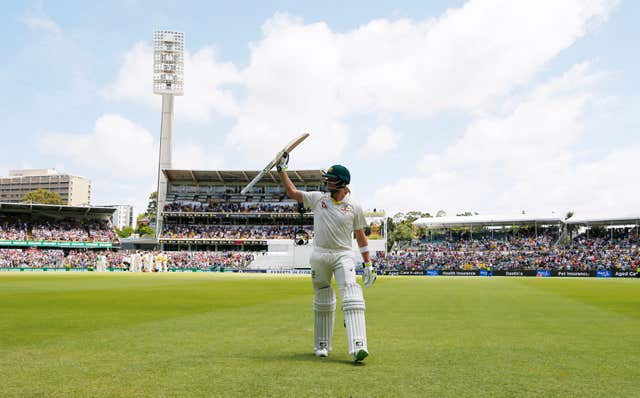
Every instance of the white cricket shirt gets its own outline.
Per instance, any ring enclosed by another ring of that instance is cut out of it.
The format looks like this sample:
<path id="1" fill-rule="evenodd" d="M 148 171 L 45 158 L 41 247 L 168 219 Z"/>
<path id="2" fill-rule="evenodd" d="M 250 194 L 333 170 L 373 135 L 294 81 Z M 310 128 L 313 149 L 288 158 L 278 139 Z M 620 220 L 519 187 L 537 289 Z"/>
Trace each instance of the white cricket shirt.
<path id="1" fill-rule="evenodd" d="M 336 202 L 329 194 L 315 191 L 310 192 L 300 191 L 303 197 L 303 206 L 309 208 L 314 212 L 314 246 L 332 250 L 352 250 L 352 241 L 353 231 L 365 228 L 366 222 L 362 208 L 351 200 L 348 195 L 342 202 Z"/>

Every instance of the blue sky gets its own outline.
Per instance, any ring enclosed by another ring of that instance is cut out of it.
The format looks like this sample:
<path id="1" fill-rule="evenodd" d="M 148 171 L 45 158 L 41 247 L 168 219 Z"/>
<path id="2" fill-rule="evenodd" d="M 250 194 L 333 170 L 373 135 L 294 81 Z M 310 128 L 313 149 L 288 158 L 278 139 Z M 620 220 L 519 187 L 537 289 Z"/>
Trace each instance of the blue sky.
<path id="1" fill-rule="evenodd" d="M 151 89 L 151 40 L 154 29 L 175 29 L 186 33 L 185 95 L 176 100 L 174 163 L 175 168 L 214 169 L 258 169 L 290 138 L 306 130 L 313 136 L 291 156 L 292 168 L 325 168 L 334 163 L 346 164 L 352 171 L 354 196 L 367 208 L 383 208 L 391 213 L 408 210 L 493 213 L 562 213 L 572 210 L 583 215 L 624 215 L 639 212 L 640 112 L 637 41 L 639 34 L 640 6 L 637 2 L 604 0 L 528 1 L 475 0 L 471 1 L 317 2 L 164 2 L 112 1 L 93 4 L 71 1 L 8 2 L 0 18 L 4 36 L 0 80 L 5 92 L 0 114 L 4 122 L 0 155 L 0 175 L 17 168 L 55 168 L 92 179 L 93 204 L 133 204 L 140 212 L 146 205 L 146 198 L 155 185 L 161 102 Z"/>

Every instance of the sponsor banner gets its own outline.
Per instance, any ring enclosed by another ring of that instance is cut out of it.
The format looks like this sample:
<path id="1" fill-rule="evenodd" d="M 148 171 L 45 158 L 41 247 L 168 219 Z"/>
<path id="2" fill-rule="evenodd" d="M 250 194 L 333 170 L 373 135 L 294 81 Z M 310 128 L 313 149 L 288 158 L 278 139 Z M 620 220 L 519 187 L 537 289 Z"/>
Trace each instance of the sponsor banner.
<path id="1" fill-rule="evenodd" d="M 613 271 L 612 273 L 612 277 L 624 277 L 629 278 L 640 277 L 640 272 L 630 271 Z"/>
<path id="2" fill-rule="evenodd" d="M 268 244 L 266 240 L 253 240 L 231 239 L 225 239 L 221 240 L 217 239 L 186 239 L 188 238 L 180 239 L 169 239 L 161 238 L 159 243 L 168 244 L 177 244 L 186 245 L 190 244 L 199 245 L 261 245 L 263 246 Z"/>
<path id="3" fill-rule="evenodd" d="M 440 271 L 438 270 L 427 270 L 426 273 L 427 276 L 436 276 L 440 275 Z"/>
<path id="4" fill-rule="evenodd" d="M 535 270 L 493 270 L 492 272 L 493 276 L 502 276 L 523 277 L 533 277 L 537 276 L 537 271 Z"/>
<path id="5" fill-rule="evenodd" d="M 296 212 L 286 213 L 258 213 L 254 212 L 240 213 L 214 212 L 185 212 L 163 211 L 163 215 L 167 217 L 178 217 L 201 218 L 228 219 L 296 219 L 300 219 L 300 213 Z M 312 219 L 313 215 L 312 213 L 305 213 L 301 216 L 306 219 Z"/>
<path id="6" fill-rule="evenodd" d="M 595 271 L 593 276 L 592 274 L 591 276 L 591 272 L 587 271 L 552 271 L 552 276 L 561 277 L 584 277 L 595 276 Z"/>
<path id="7" fill-rule="evenodd" d="M 207 269 L 189 268 L 173 268 L 168 270 L 170 271 L 168 272 L 214 272 L 217 270 L 215 269 Z"/>
<path id="8" fill-rule="evenodd" d="M 441 270 L 441 275 L 446 276 L 479 276 L 481 271 L 477 270 L 443 270 L 442 272 Z"/>
<path id="9" fill-rule="evenodd" d="M 22 267 L 18 268 L 0 268 L 0 272 L 86 272 L 88 269 L 78 268 L 69 268 L 71 269 L 63 268 L 37 268 Z"/>
<path id="10" fill-rule="evenodd" d="M 392 270 L 384 270 L 383 273 L 383 275 L 395 276 L 399 275 L 398 271 Z"/>
<path id="11" fill-rule="evenodd" d="M 489 277 L 487 276 L 492 276 L 494 275 L 492 271 L 489 271 L 485 269 L 481 269 L 480 272 L 480 276 Z"/>
<path id="12" fill-rule="evenodd" d="M 311 270 L 303 269 L 286 269 L 282 270 L 276 269 L 273 270 L 270 269 L 266 270 L 267 275 L 268 274 L 294 274 L 305 275 L 309 275 L 312 273 Z"/>
<path id="13" fill-rule="evenodd" d="M 19 240 L 0 240 L 0 246 L 21 247 L 42 247 L 65 248 L 112 248 L 113 244 L 109 242 L 59 242 L 41 241 Z"/>
<path id="14" fill-rule="evenodd" d="M 536 271 L 536 277 L 550 277 L 552 276 L 552 272 L 550 270 L 540 269 Z"/>
<path id="15" fill-rule="evenodd" d="M 397 274 L 402 275 L 410 275 L 419 276 L 426 275 L 426 272 L 421 270 L 414 270 L 410 271 L 406 270 L 402 270 Z"/>
<path id="16" fill-rule="evenodd" d="M 598 270 L 596 273 L 596 277 L 601 278 L 609 278 L 612 276 L 612 272 L 609 270 Z"/>

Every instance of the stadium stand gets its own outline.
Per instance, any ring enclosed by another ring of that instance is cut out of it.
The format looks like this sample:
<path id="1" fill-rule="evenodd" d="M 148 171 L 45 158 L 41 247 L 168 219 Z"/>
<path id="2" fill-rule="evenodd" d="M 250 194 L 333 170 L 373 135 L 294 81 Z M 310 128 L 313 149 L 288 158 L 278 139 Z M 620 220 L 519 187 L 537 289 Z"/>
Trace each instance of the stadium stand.
<path id="1" fill-rule="evenodd" d="M 74 250 L 66 251 L 58 249 L 42 249 L 30 248 L 28 249 L 0 249 L 0 268 L 34 268 L 95 270 L 100 256 L 105 260 L 105 269 L 127 271 L 133 271 L 135 266 L 140 266 L 136 271 L 154 272 L 158 271 L 199 270 L 242 270 L 247 268 L 258 254 L 247 252 L 189 252 L 185 251 L 169 252 L 151 251 L 139 252 L 91 251 L 78 251 Z"/>
<path id="2" fill-rule="evenodd" d="M 290 239 L 300 227 L 291 225 L 257 225 L 249 226 L 221 225 L 191 224 L 175 225 L 171 224 L 164 226 L 162 236 L 167 238 L 182 239 L 286 239 Z M 311 236 L 313 232 L 311 228 L 303 228 L 304 231 Z"/>
<path id="3" fill-rule="evenodd" d="M 614 270 L 636 270 L 640 264 L 640 244 L 637 227 L 611 228 L 605 232 L 588 229 L 579 234 L 567 245 L 556 244 L 560 229 L 553 227 L 540 229 L 533 234 L 531 228 L 518 229 L 519 233 L 490 233 L 478 231 L 474 235 L 467 230 L 458 230 L 455 235 L 446 230 L 440 237 L 415 241 L 406 249 L 386 255 L 382 254 L 373 260 L 378 269 L 389 271 L 465 270 L 536 270 L 541 269 L 575 271 Z M 590 231 L 592 237 L 586 238 Z"/>
<path id="4" fill-rule="evenodd" d="M 222 196 L 207 195 L 199 202 L 186 202 L 175 191 L 197 191 L 198 187 L 180 182 L 168 188 L 173 201 L 165 206 L 165 222 L 161 239 L 165 251 L 117 251 L 119 242 L 109 218 L 114 209 L 40 205 L 0 204 L 0 269 L 39 269 L 149 271 L 203 271 L 276 269 L 285 263 L 294 264 L 304 262 L 305 252 L 290 252 L 287 245 L 293 245 L 292 236 L 302 231 L 312 237 L 312 214 L 289 202 L 269 202 L 282 193 L 276 186 L 260 186 L 240 203 L 229 201 L 242 184 L 227 186 L 222 191 L 215 185 L 203 184 L 204 190 L 223 192 Z M 424 273 L 430 270 L 526 270 L 589 271 L 610 270 L 640 272 L 640 222 L 629 219 L 576 220 L 571 223 L 552 218 L 484 218 L 480 221 L 461 218 L 428 220 L 428 224 L 417 225 L 422 237 L 398 246 L 390 253 L 378 252 L 373 262 L 381 272 L 409 272 Z M 318 184 L 319 171 L 307 179 Z M 300 185 L 310 190 L 318 187 Z"/>
<path id="5" fill-rule="evenodd" d="M 9 215 L 0 214 L 0 239 L 5 240 L 27 240 L 27 224 L 21 218 Z"/>
<path id="6" fill-rule="evenodd" d="M 302 208 L 294 201 L 287 198 L 275 172 L 271 172 L 245 195 L 240 194 L 241 189 L 259 172 L 255 171 L 219 171 L 163 170 L 168 180 L 167 195 L 159 223 L 162 227 L 159 239 L 160 249 L 168 251 L 195 250 L 269 252 L 270 242 L 278 240 L 294 240 L 301 235 L 307 240 L 313 237 L 313 214 L 307 209 Z M 322 170 L 300 170 L 289 172 L 290 177 L 300 189 L 311 190 L 319 190 L 322 186 Z"/>
<path id="7" fill-rule="evenodd" d="M 39 205 L 27 204 L 0 204 L 0 246 L 14 245 L 11 243 L 20 242 L 20 246 L 43 246 L 35 242 L 97 242 L 115 244 L 119 244 L 119 239 L 108 217 L 114 210 L 105 208 Z"/>
<path id="8" fill-rule="evenodd" d="M 98 257 L 103 254 L 105 249 L 117 249 L 120 242 L 109 219 L 115 209 L 96 207 L 83 207 L 51 205 L 27 204 L 0 203 L 0 268 L 80 268 L 85 269 L 93 267 Z"/>

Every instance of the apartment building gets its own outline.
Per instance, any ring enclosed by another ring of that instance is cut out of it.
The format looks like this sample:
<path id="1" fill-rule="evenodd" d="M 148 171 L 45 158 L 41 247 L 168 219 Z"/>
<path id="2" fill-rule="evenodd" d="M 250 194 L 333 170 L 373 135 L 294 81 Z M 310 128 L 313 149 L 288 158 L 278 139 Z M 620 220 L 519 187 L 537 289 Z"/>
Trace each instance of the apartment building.
<path id="1" fill-rule="evenodd" d="M 0 177 L 0 202 L 11 203 L 20 203 L 26 193 L 40 189 L 45 189 L 58 193 L 61 197 L 64 205 L 78 206 L 89 205 L 91 194 L 91 181 L 83 177 L 60 173 L 54 169 L 28 169 L 24 170 L 11 170 L 8 177 Z"/>

